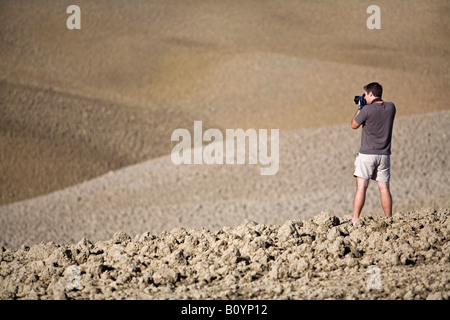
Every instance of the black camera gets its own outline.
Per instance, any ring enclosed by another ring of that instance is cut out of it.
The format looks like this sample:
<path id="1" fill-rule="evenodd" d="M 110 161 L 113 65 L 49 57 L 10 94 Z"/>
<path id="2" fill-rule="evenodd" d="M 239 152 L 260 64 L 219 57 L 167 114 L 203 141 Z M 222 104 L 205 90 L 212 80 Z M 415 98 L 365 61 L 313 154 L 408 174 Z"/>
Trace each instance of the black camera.
<path id="1" fill-rule="evenodd" d="M 355 96 L 354 100 L 355 104 L 358 104 L 361 108 L 366 105 L 366 102 L 364 98 L 365 98 L 365 93 L 361 96 Z"/>

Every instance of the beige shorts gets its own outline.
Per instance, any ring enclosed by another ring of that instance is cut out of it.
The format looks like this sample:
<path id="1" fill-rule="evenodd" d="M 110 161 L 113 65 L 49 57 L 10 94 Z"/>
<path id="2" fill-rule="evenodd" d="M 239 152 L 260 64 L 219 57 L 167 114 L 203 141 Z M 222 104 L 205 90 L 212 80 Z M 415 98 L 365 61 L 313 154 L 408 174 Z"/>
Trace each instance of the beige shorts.
<path id="1" fill-rule="evenodd" d="M 383 155 L 363 154 L 359 153 L 356 158 L 355 163 L 355 169 L 354 176 L 362 178 L 367 180 L 372 179 L 381 182 L 390 182 L 390 155 Z"/>

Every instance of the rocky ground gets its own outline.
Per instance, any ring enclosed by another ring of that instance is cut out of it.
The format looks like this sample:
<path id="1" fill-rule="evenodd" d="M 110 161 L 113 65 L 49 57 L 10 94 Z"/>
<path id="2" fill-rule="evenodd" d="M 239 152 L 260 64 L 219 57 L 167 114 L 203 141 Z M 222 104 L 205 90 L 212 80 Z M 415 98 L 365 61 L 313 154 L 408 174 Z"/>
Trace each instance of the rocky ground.
<path id="1" fill-rule="evenodd" d="M 448 299 L 450 292 L 450 242 L 450 215 L 448 209 L 397 212 L 392 219 L 379 216 L 362 216 L 354 226 L 328 212 L 322 212 L 313 219 L 288 221 L 282 225 L 266 225 L 247 220 L 235 228 L 226 227 L 214 231 L 203 229 L 190 230 L 179 228 L 158 234 L 144 233 L 132 238 L 127 233 L 117 232 L 112 239 L 94 243 L 84 238 L 76 244 L 60 245 L 51 242 L 11 249 L 2 248 L 0 270 L 0 299 Z"/>

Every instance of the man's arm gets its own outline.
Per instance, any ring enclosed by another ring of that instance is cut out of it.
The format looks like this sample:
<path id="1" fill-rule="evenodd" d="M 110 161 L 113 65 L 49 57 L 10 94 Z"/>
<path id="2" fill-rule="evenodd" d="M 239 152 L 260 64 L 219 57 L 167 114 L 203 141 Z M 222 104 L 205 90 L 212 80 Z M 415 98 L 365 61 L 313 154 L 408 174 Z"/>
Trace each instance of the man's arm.
<path id="1" fill-rule="evenodd" d="M 359 108 L 355 114 L 352 119 L 351 124 L 352 129 L 356 129 L 355 130 L 359 128 L 360 124 L 358 124 L 355 120 L 356 117 L 360 112 Z"/>

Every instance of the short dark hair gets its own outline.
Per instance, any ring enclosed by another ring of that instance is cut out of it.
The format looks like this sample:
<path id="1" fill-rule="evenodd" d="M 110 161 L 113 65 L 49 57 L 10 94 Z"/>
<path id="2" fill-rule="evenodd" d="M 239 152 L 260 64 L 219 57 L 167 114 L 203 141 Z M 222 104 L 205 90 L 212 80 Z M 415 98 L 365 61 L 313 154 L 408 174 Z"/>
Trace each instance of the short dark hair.
<path id="1" fill-rule="evenodd" d="M 370 83 L 365 86 L 364 85 L 364 90 L 368 93 L 372 92 L 373 96 L 377 97 L 382 98 L 383 89 L 381 85 L 382 84 L 380 84 L 376 82 L 371 82 L 373 83 Z"/>

